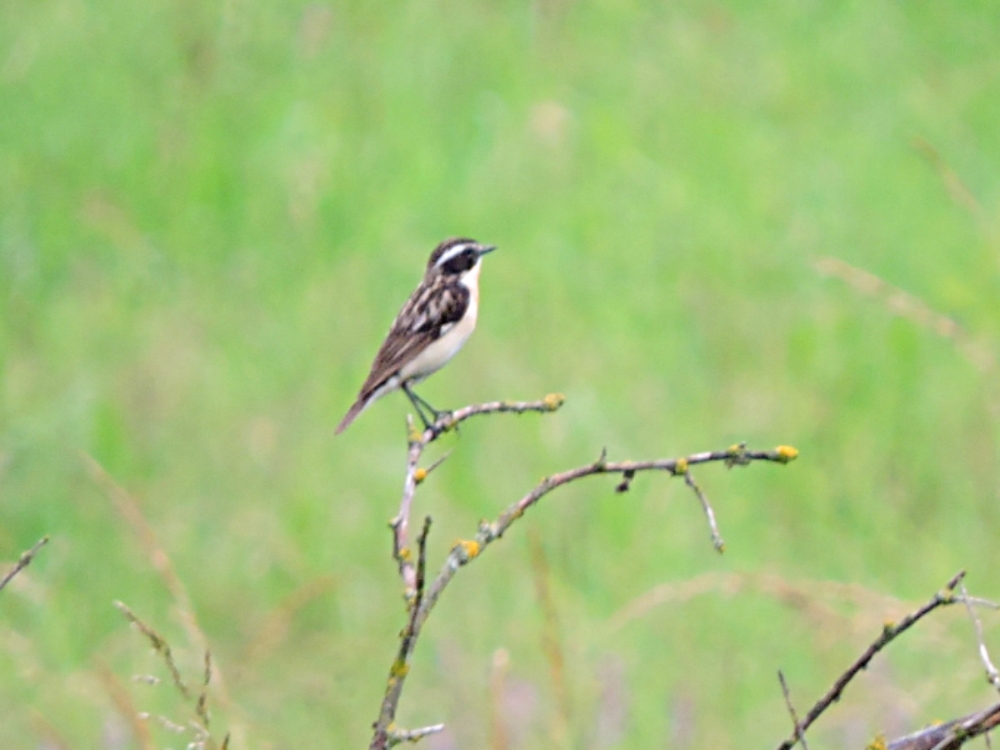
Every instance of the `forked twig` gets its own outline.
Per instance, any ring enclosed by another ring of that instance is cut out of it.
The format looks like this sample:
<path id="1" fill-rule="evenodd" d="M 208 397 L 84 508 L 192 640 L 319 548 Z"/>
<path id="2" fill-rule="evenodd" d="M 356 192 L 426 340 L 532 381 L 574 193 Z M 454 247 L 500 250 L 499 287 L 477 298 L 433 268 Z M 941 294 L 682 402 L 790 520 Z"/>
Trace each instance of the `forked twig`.
<path id="1" fill-rule="evenodd" d="M 467 406 L 443 416 L 422 432 L 413 428 L 412 420 L 408 420 L 409 446 L 404 486 L 399 511 L 390 524 L 393 534 L 393 556 L 397 563 L 404 588 L 404 595 L 409 605 L 416 594 L 416 572 L 409 549 L 408 532 L 410 512 L 417 485 L 424 481 L 427 475 L 441 464 L 446 456 L 438 460 L 427 469 L 423 469 L 418 465 L 426 448 L 441 436 L 461 423 L 475 416 L 497 413 L 554 412 L 565 402 L 562 394 L 550 394 L 541 400 L 526 402 L 499 401 Z"/>

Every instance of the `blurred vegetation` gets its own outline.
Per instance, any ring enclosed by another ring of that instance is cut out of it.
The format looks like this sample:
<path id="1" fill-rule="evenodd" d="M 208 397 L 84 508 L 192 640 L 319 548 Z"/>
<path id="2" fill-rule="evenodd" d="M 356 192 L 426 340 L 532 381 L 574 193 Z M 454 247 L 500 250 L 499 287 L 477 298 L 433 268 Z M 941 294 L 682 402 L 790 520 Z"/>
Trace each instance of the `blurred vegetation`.
<path id="1" fill-rule="evenodd" d="M 404 615 L 385 522 L 395 513 L 404 465 L 403 397 L 387 397 L 336 440 L 331 432 L 353 397 L 380 339 L 439 239 L 460 233 L 501 246 L 484 268 L 480 329 L 460 356 L 421 390 L 436 406 L 565 392 L 568 403 L 558 415 L 486 418 L 443 442 L 455 452 L 419 493 L 417 512 L 434 515 L 431 563 L 545 474 L 594 459 L 604 445 L 613 459 L 679 455 L 747 440 L 753 448 L 793 443 L 802 453 L 795 465 L 697 473 L 716 508 L 729 550 L 716 556 L 696 502 L 679 482 L 643 475 L 620 497 L 610 479 L 577 484 L 551 497 L 453 583 L 427 627 L 401 707 L 402 725 L 450 724 L 428 748 L 487 747 L 493 714 L 510 726 L 510 747 L 770 747 L 790 732 L 775 671 L 784 670 L 801 713 L 890 617 L 925 599 L 963 566 L 972 592 L 1000 599 L 997 347 L 1000 340 L 1000 19 L 995 2 L 616 2 L 420 0 L 401 4 L 157 0 L 8 0 L 0 5 L 0 559 L 11 560 L 45 533 L 53 540 L 0 598 L 0 744 L 5 748 L 137 748 L 112 688 L 116 679 L 140 708 L 183 720 L 169 686 L 130 685 L 130 675 L 163 669 L 111 603 L 120 599 L 172 641 L 179 663 L 197 684 L 202 659 L 146 546 L 88 467 L 89 454 L 132 496 L 183 581 L 222 674 L 229 702 L 213 695 L 217 726 L 234 728 L 234 748 L 365 747 Z M 814 743 L 847 747 L 966 711 L 989 700 L 966 615 L 955 607 L 894 646 L 815 728 Z M 815 267 L 826 256 L 867 271 L 962 325 L 979 358 L 892 303 Z M 566 664 L 566 734 L 542 640 L 554 627 Z M 637 597 L 666 584 L 685 592 L 626 621 L 616 617 Z M 510 656 L 501 698 L 490 698 L 491 663 L 501 647 Z M 545 568 L 557 623 L 546 622 L 532 579 Z M 537 532 L 548 568 L 532 567 L 527 529 Z M 157 748 L 184 742 L 154 726 Z M 995 617 L 986 617 L 987 636 L 1000 649 Z"/>

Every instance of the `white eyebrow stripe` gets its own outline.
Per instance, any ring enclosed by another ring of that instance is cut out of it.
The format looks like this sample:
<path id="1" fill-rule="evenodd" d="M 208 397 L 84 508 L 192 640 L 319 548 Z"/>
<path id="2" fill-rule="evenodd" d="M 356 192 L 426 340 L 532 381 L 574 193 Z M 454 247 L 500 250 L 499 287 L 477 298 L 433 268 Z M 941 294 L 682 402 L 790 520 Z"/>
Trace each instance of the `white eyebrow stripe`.
<path id="1" fill-rule="evenodd" d="M 459 255 L 470 247 L 471 243 L 459 243 L 445 251 L 436 263 L 436 267 L 440 267 Z"/>

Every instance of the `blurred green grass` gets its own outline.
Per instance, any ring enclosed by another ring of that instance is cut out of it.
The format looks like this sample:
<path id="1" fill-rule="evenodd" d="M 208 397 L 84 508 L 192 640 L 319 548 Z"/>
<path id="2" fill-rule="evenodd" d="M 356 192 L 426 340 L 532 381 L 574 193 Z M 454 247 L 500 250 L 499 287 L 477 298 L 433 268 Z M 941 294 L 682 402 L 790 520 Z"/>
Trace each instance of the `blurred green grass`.
<path id="1" fill-rule="evenodd" d="M 384 332 L 438 239 L 463 233 L 501 246 L 484 269 L 481 325 L 465 352 L 422 391 L 436 405 L 567 393 L 559 415 L 473 422 L 450 442 L 456 453 L 420 492 L 418 512 L 435 516 L 433 560 L 547 473 L 595 458 L 674 455 L 747 441 L 756 448 L 791 442 L 803 452 L 796 465 L 698 473 L 717 510 L 729 552 L 715 557 L 694 498 L 662 477 L 639 477 L 624 498 L 602 479 L 564 489 L 524 519 L 543 539 L 567 662 L 573 747 L 768 747 L 789 730 L 775 671 L 784 668 L 801 711 L 872 636 L 849 605 L 812 620 L 809 609 L 749 588 L 667 604 L 612 632 L 608 619 L 652 587 L 709 573 L 772 573 L 790 581 L 846 581 L 909 601 L 922 601 L 963 566 L 976 593 L 998 598 L 998 370 L 976 368 L 956 346 L 813 266 L 829 255 L 871 272 L 955 319 L 995 354 L 1000 316 L 1000 57 L 995 4 L 602 2 L 342 4 L 7 0 L 0 11 L 0 557 L 12 559 L 44 533 L 54 540 L 0 602 L 0 744 L 9 747 L 134 747 L 99 675 L 103 664 L 122 680 L 156 665 L 110 603 L 120 598 L 170 637 L 192 675 L 200 668 L 167 589 L 124 519 L 86 470 L 80 451 L 92 455 L 138 502 L 188 589 L 233 698 L 217 722 L 245 729 L 235 747 L 363 746 L 403 619 L 385 523 L 395 512 L 403 463 L 403 398 L 386 398 L 339 439 L 332 436 Z M 541 644 L 543 629 L 523 527 L 458 577 L 429 624 L 401 707 L 402 724 L 450 723 L 432 748 L 485 746 L 490 719 L 489 668 L 495 649 L 508 649 L 516 747 L 549 747 L 556 707 Z M 861 744 L 879 729 L 902 731 L 988 701 L 963 612 L 898 645 L 816 729 L 827 744 Z M 925 139 L 975 198 L 965 206 L 914 139 Z M 138 707 L 171 711 L 169 689 L 132 687 Z"/>

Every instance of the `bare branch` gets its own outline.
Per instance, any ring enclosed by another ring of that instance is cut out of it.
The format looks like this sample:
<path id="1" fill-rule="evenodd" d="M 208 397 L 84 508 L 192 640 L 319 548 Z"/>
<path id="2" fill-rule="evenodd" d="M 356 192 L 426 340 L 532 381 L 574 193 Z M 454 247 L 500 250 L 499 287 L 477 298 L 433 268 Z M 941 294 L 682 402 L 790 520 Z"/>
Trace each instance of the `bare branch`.
<path id="1" fill-rule="evenodd" d="M 49 536 L 45 536 L 40 539 L 28 550 L 22 553 L 18 561 L 0 580 L 0 590 L 6 587 L 11 580 L 22 570 L 30 564 L 43 546 L 47 544 L 49 540 Z"/>
<path id="2" fill-rule="evenodd" d="M 881 634 L 849 668 L 838 678 L 830 689 L 810 710 L 799 726 L 802 733 L 834 703 L 839 700 L 843 691 L 851 680 L 870 663 L 876 654 L 925 616 L 939 607 L 956 603 L 957 599 L 954 595 L 954 590 L 965 575 L 965 571 L 960 571 L 946 585 L 944 590 L 936 593 L 930 601 L 914 612 L 905 616 L 898 624 L 886 623 Z M 798 740 L 798 736 L 794 735 L 779 745 L 779 750 L 791 750 Z"/>
<path id="3" fill-rule="evenodd" d="M 426 540 L 430 519 L 425 522 L 424 529 L 418 540 L 418 563 L 414 565 L 412 553 L 408 546 L 408 523 L 417 485 L 426 478 L 428 471 L 418 466 L 426 446 L 467 418 L 482 414 L 506 412 L 521 413 L 526 411 L 551 412 L 563 404 L 563 396 L 551 395 L 539 402 L 495 402 L 465 407 L 443 417 L 421 433 L 415 430 L 410 419 L 408 458 L 403 493 L 399 512 L 391 524 L 393 535 L 393 556 L 398 566 L 409 611 L 408 622 L 401 634 L 399 649 L 390 669 L 385 692 L 369 750 L 384 750 L 393 744 L 394 721 L 400 697 L 410 666 L 410 658 L 425 622 L 443 592 L 459 569 L 480 555 L 485 548 L 502 537 L 511 525 L 543 497 L 557 488 L 583 478 L 599 474 L 617 474 L 623 478 L 616 491 L 625 492 L 635 474 L 645 471 L 661 471 L 673 476 L 689 476 L 690 465 L 723 461 L 727 467 L 744 466 L 756 461 L 766 461 L 785 464 L 795 459 L 799 453 L 790 446 L 780 446 L 772 451 L 750 451 L 742 444 L 724 450 L 699 453 L 676 459 L 667 458 L 644 461 L 608 462 L 605 449 L 596 461 L 546 478 L 519 500 L 511 505 L 493 522 L 482 522 L 474 539 L 461 541 L 454 545 L 437 577 L 425 587 Z M 695 489 L 707 514 L 717 548 L 722 545 L 711 508 L 700 489 Z"/>

